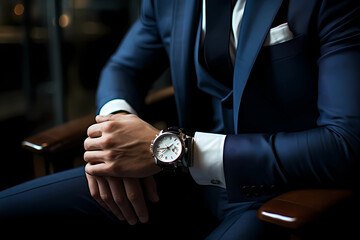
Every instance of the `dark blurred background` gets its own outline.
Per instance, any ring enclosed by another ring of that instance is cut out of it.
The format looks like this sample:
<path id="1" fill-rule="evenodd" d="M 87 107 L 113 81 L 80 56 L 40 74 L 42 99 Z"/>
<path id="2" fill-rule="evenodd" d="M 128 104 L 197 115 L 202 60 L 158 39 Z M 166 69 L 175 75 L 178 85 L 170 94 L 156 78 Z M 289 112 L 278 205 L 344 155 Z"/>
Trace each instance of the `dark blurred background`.
<path id="1" fill-rule="evenodd" d="M 33 176 L 32 155 L 21 148 L 21 141 L 25 138 L 40 131 L 72 119 L 91 113 L 95 113 L 95 93 L 100 72 L 106 61 L 115 50 L 128 29 L 138 16 L 141 0 L 0 0 L 0 130 L 1 138 L 0 190 L 27 180 Z"/>

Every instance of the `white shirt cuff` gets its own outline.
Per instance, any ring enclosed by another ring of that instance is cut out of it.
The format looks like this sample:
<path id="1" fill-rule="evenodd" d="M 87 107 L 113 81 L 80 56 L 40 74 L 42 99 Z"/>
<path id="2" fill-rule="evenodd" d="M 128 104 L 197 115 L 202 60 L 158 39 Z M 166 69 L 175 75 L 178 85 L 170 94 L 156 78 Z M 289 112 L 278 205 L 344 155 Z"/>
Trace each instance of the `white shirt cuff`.
<path id="1" fill-rule="evenodd" d="M 137 114 L 135 110 L 125 101 L 127 100 L 119 99 L 116 99 L 112 100 L 103 105 L 103 106 L 100 110 L 99 115 L 107 115 L 117 111 L 123 110 L 121 111 L 126 111 L 133 114 Z"/>
<path id="2" fill-rule="evenodd" d="M 193 154 L 194 159 L 193 166 L 189 168 L 191 174 L 196 183 L 200 185 L 209 185 L 221 187 L 226 188 L 225 178 L 224 174 L 223 163 L 223 152 L 225 139 L 226 135 L 208 133 L 196 132 L 194 138 L 194 150 Z"/>

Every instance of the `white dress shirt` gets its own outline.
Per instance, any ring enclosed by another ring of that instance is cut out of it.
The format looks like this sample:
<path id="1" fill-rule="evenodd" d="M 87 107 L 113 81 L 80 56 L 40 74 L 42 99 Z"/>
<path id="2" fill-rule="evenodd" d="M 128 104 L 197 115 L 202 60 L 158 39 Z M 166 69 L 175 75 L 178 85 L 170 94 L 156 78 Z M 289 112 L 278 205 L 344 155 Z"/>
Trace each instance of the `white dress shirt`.
<path id="1" fill-rule="evenodd" d="M 210 133 L 196 132 L 194 138 L 194 166 L 189 168 L 191 174 L 196 183 L 203 185 L 211 185 L 226 188 L 223 166 L 223 149 L 226 136 L 221 134 L 214 134 Z M 232 31 L 230 39 L 230 54 L 233 64 L 235 60 L 235 54 L 237 46 L 241 23 L 245 6 L 246 0 L 237 0 L 232 13 Z M 120 110 L 124 110 L 131 113 L 136 114 L 136 112 L 124 99 L 114 99 L 105 104 L 101 109 L 99 115 L 106 115 Z M 206 32 L 206 5 L 205 0 L 203 0 L 203 5 L 202 12 L 203 16 L 202 29 L 202 36 L 205 36 Z"/>

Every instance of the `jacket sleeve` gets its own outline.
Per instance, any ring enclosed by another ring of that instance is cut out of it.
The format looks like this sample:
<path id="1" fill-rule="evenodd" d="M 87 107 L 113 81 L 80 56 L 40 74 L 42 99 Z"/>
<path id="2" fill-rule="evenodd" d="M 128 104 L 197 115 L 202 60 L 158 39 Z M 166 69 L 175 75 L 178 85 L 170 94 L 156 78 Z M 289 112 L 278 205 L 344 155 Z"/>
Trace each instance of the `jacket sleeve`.
<path id="1" fill-rule="evenodd" d="M 234 202 L 248 200 L 259 195 L 268 196 L 278 187 L 292 188 L 303 187 L 322 187 L 326 186 L 339 187 L 350 187 L 351 183 L 355 183 L 355 172 L 359 171 L 360 149 L 360 54 L 360 9 L 358 1 L 323 1 L 318 14 L 317 28 L 320 50 L 320 56 L 318 60 L 318 93 L 317 106 L 319 114 L 316 128 L 298 132 L 279 132 L 272 134 L 243 134 L 226 136 L 224 150 L 224 169 L 227 189 L 230 201 Z"/>
<path id="2" fill-rule="evenodd" d="M 107 63 L 102 71 L 98 88 L 96 101 L 98 114 L 103 105 L 113 99 L 124 99 L 135 109 L 137 113 L 141 115 L 145 95 L 153 82 L 169 65 L 167 56 L 162 43 L 160 36 L 158 32 L 155 13 L 152 1 L 148 0 L 143 0 L 139 18 L 131 28 L 114 54 Z"/>

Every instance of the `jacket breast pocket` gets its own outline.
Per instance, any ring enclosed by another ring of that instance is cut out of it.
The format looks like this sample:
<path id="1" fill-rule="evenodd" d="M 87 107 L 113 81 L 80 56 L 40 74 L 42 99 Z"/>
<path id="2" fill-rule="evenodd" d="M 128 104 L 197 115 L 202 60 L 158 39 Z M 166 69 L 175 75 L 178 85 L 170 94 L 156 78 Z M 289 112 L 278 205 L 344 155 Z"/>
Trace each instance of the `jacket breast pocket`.
<path id="1" fill-rule="evenodd" d="M 305 35 L 299 35 L 294 38 L 288 41 L 274 45 L 270 46 L 263 47 L 263 52 L 268 56 L 270 61 L 278 61 L 285 60 L 285 59 L 293 57 L 300 54 L 305 51 L 306 45 L 306 39 Z"/>
<path id="2" fill-rule="evenodd" d="M 268 108 L 282 116 L 284 121 L 291 121 L 288 119 L 297 118 L 302 119 L 303 116 L 310 116 L 309 112 L 315 112 L 317 93 L 317 55 L 315 45 L 310 43 L 304 35 L 299 35 L 291 40 L 267 47 L 263 47 L 258 57 L 256 65 L 252 73 L 252 80 L 251 84 L 259 90 L 263 91 L 260 97 L 265 98 L 264 102 Z"/>

